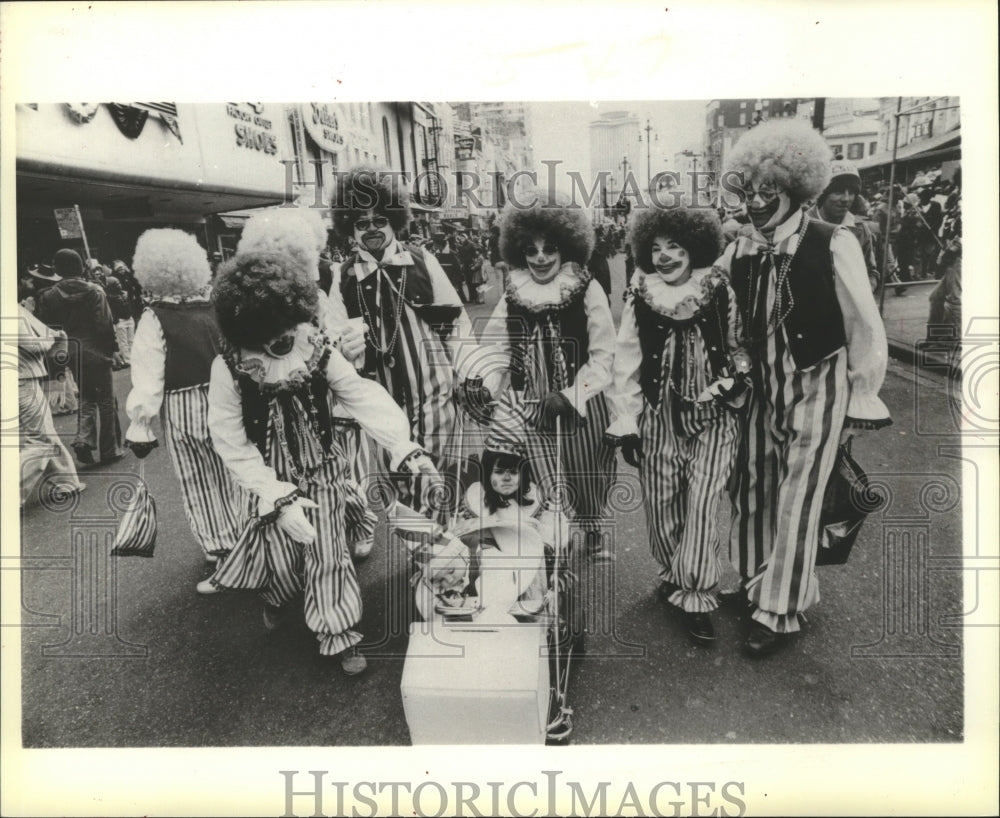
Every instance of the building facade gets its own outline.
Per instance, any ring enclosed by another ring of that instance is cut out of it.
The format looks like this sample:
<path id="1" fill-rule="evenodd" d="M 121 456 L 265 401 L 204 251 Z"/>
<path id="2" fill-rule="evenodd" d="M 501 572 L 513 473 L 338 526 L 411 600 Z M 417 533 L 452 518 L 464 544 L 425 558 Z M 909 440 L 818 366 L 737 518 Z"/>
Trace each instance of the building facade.
<path id="1" fill-rule="evenodd" d="M 590 146 L 590 167 L 592 179 L 600 179 L 599 194 L 595 203 L 601 214 L 607 217 L 622 196 L 623 192 L 633 192 L 634 185 L 627 185 L 627 178 L 630 174 L 642 193 L 644 185 L 637 181 L 646 178 L 639 165 L 640 155 L 644 150 L 640 151 L 640 118 L 634 113 L 622 110 L 605 112 L 589 124 Z"/>

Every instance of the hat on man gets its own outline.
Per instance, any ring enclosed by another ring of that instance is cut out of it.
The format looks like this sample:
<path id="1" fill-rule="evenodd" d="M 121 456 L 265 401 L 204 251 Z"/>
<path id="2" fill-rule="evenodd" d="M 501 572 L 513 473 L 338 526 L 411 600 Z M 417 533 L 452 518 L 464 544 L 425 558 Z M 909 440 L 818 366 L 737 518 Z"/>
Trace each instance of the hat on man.
<path id="1" fill-rule="evenodd" d="M 62 277 L 56 274 L 51 266 L 43 264 L 28 269 L 28 274 L 33 278 L 37 280 L 52 283 L 62 280 Z"/>
<path id="2" fill-rule="evenodd" d="M 62 277 L 79 277 L 83 275 L 84 271 L 83 261 L 77 252 L 68 248 L 63 248 L 56 252 L 53 259 L 53 265 L 56 273 Z"/>
<path id="3" fill-rule="evenodd" d="M 831 162 L 831 182 L 838 177 L 848 176 L 856 178 L 860 180 L 860 176 L 856 167 L 853 163 L 841 158 L 837 158 Z"/>

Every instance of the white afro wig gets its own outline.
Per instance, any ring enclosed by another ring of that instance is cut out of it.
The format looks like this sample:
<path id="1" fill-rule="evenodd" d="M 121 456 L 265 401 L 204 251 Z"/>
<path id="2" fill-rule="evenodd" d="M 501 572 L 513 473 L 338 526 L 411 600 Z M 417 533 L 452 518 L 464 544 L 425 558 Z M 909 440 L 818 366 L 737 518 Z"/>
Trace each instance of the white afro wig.
<path id="1" fill-rule="evenodd" d="M 212 274 L 206 252 L 198 243 L 194 236 L 179 229 L 167 228 L 157 228 L 145 231 L 138 239 L 133 259 L 133 267 L 136 279 L 142 287 L 154 297 L 178 296 L 185 297 L 196 295 L 209 284 Z"/>
<path id="2" fill-rule="evenodd" d="M 806 120 L 778 119 L 762 123 L 749 131 L 738 141 L 727 160 L 726 171 L 733 171 L 743 174 L 744 184 L 769 182 L 783 188 L 795 202 L 801 203 L 813 200 L 826 188 L 830 177 L 831 150 L 820 134 Z"/>
<path id="3" fill-rule="evenodd" d="M 327 243 L 327 232 L 321 216 L 316 210 L 295 207 L 274 209 L 259 212 L 253 215 L 244 226 L 241 238 L 237 248 L 237 255 L 263 252 L 287 254 L 304 266 L 314 280 L 319 278 L 319 255 Z"/>

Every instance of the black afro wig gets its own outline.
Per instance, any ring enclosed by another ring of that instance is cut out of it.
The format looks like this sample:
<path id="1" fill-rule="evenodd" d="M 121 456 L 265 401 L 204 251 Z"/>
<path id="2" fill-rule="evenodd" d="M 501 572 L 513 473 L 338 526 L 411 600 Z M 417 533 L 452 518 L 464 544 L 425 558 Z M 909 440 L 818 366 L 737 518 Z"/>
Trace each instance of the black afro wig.
<path id="1" fill-rule="evenodd" d="M 302 264 L 290 255 L 260 252 L 252 252 L 238 255 L 220 267 L 214 284 L 212 298 L 220 331 L 229 345 L 259 351 L 266 342 L 301 323 L 311 320 L 317 313 L 318 302 L 317 287 L 310 274 Z"/>
<path id="2" fill-rule="evenodd" d="M 554 196 L 545 196 L 540 190 L 532 206 L 525 207 L 512 200 L 500 216 L 500 253 L 504 260 L 515 268 L 523 268 L 527 265 L 523 250 L 526 245 L 540 237 L 552 242 L 559 248 L 562 261 L 586 265 L 593 250 L 595 239 L 591 222 L 586 210 Z"/>
<path id="3" fill-rule="evenodd" d="M 686 249 L 690 257 L 692 269 L 709 266 L 716 261 L 723 249 L 723 233 L 718 215 L 713 208 L 687 208 L 683 207 L 667 208 L 650 207 L 637 210 L 632 218 L 629 230 L 629 239 L 637 266 L 648 274 L 654 272 L 651 255 L 654 239 L 663 236 L 669 237 Z"/>
<path id="4" fill-rule="evenodd" d="M 342 239 L 353 236 L 355 222 L 370 210 L 389 219 L 390 224 L 397 234 L 408 226 L 410 215 L 408 190 L 402 174 L 369 166 L 358 166 L 337 177 L 331 204 L 334 230 Z"/>

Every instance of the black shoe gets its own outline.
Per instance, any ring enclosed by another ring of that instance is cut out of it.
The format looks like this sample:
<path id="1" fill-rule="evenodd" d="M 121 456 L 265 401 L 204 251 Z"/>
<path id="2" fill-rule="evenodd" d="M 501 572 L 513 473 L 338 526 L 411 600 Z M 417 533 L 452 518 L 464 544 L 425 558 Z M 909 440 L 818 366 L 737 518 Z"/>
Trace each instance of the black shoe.
<path id="1" fill-rule="evenodd" d="M 721 604 L 728 605 L 739 608 L 742 608 L 750 605 L 750 601 L 746 588 L 741 586 L 733 590 L 718 592 L 718 598 Z"/>
<path id="2" fill-rule="evenodd" d="M 106 456 L 102 455 L 101 462 L 100 460 L 101 465 L 109 465 L 118 462 L 124 458 L 124 453 L 112 453 Z"/>
<path id="3" fill-rule="evenodd" d="M 699 645 L 709 645 L 716 640 L 715 630 L 709 614 L 704 612 L 691 612 L 685 611 L 683 616 L 689 637 L 694 644 Z"/>
<path id="4" fill-rule="evenodd" d="M 662 580 L 657 590 L 657 595 L 660 601 L 669 605 L 674 605 L 670 601 L 670 596 L 675 592 L 681 590 L 680 586 L 666 580 Z"/>
<path id="5" fill-rule="evenodd" d="M 787 643 L 788 635 L 775 632 L 755 620 L 751 625 L 750 631 L 743 647 L 745 655 L 752 658 L 760 658 L 773 653 Z"/>
<path id="6" fill-rule="evenodd" d="M 72 447 L 79 463 L 84 466 L 90 466 L 95 465 L 95 461 L 89 446 L 82 444 L 74 444 Z"/>

